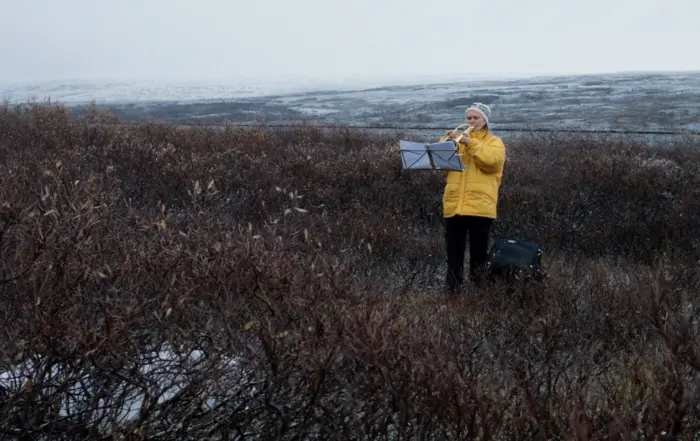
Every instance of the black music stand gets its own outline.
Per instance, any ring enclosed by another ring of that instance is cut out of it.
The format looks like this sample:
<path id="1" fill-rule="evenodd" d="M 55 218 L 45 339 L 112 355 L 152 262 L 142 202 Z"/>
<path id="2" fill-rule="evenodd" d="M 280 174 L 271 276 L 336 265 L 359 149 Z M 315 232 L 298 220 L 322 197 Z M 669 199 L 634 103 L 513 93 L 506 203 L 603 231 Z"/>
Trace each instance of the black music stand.
<path id="1" fill-rule="evenodd" d="M 436 143 L 423 143 L 400 140 L 400 151 L 404 170 L 405 169 L 442 170 L 465 171 L 465 166 L 457 150 L 457 144 L 453 141 L 449 140 Z"/>

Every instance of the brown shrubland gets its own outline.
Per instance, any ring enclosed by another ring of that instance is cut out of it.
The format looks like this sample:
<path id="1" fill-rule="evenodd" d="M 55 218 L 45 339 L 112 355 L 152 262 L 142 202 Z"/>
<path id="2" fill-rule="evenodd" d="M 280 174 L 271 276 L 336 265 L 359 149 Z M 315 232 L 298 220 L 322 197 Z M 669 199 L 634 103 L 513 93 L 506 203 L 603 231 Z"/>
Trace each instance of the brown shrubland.
<path id="1" fill-rule="evenodd" d="M 395 136 L 377 136 L 348 128 L 325 132 L 307 125 L 292 129 L 179 127 L 156 121 L 123 127 L 110 115 L 95 112 L 80 121 L 58 106 L 30 106 L 21 111 L 5 105 L 0 111 L 0 439 L 15 440 L 434 440 L 611 440 L 694 439 L 700 431 L 699 265 L 700 253 L 700 142 L 685 138 L 663 149 L 622 138 L 548 134 L 507 142 L 508 157 L 494 236 L 530 239 L 544 244 L 545 283 L 532 287 L 468 287 L 460 297 L 442 294 L 444 267 L 441 210 L 442 175 L 438 173 L 402 170 Z"/>

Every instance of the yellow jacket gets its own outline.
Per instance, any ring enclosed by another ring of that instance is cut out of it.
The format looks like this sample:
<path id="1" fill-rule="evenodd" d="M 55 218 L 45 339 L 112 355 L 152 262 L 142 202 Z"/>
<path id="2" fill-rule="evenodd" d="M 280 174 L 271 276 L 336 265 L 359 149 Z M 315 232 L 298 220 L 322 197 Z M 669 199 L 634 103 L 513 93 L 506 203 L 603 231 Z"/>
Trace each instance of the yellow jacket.
<path id="1" fill-rule="evenodd" d="M 458 143 L 458 153 L 467 168 L 463 171 L 442 171 L 446 176 L 446 183 L 443 198 L 443 217 L 450 217 L 457 215 L 469 215 L 496 218 L 499 188 L 501 183 L 505 161 L 505 147 L 501 139 L 485 128 L 469 134 L 470 140 L 468 144 Z M 444 136 L 440 141 L 448 139 Z"/>

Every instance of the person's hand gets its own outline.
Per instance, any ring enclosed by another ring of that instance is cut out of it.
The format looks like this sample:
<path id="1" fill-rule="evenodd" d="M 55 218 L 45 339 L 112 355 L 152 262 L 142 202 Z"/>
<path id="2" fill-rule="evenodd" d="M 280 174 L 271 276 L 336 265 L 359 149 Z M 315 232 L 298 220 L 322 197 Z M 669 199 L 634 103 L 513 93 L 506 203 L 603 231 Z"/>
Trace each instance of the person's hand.
<path id="1" fill-rule="evenodd" d="M 460 143 L 467 144 L 470 142 L 470 138 L 468 134 L 464 134 L 466 135 L 463 135 L 460 141 Z"/>

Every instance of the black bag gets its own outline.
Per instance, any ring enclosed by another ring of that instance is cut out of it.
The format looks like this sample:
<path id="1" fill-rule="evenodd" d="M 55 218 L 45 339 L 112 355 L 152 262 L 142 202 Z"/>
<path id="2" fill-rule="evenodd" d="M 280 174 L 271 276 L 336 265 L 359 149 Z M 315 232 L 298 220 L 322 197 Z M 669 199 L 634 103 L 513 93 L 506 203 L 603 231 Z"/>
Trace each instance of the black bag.
<path id="1" fill-rule="evenodd" d="M 500 239 L 495 242 L 489 252 L 487 265 L 489 276 L 492 280 L 504 280 L 508 281 L 521 280 L 534 280 L 538 281 L 544 278 L 541 259 L 543 250 L 543 245 L 532 241 L 507 239 Z"/>

